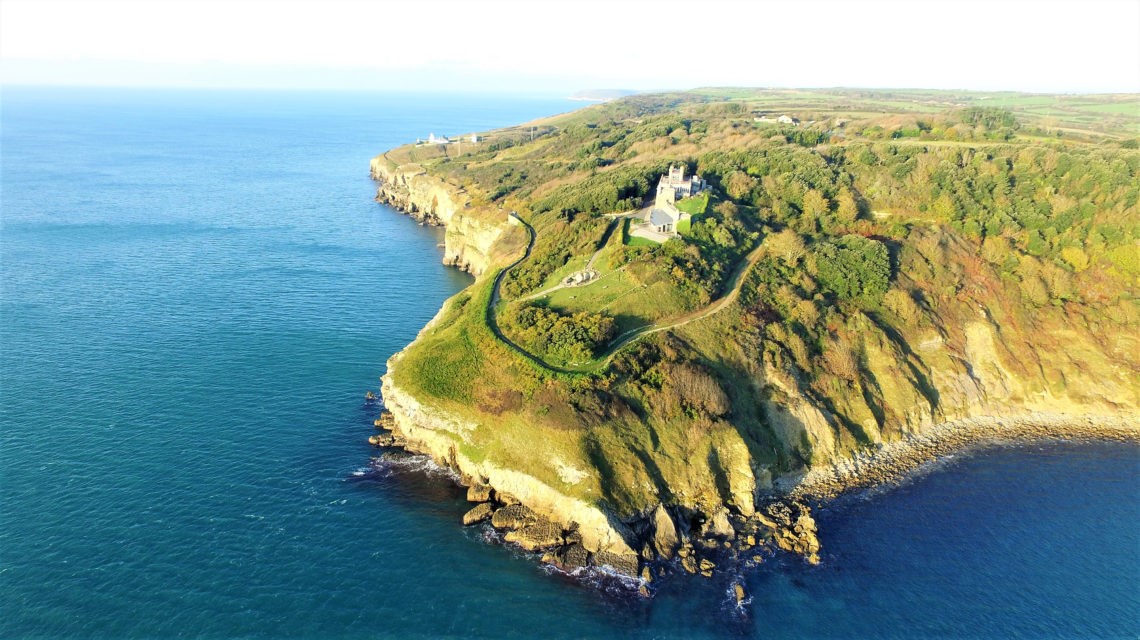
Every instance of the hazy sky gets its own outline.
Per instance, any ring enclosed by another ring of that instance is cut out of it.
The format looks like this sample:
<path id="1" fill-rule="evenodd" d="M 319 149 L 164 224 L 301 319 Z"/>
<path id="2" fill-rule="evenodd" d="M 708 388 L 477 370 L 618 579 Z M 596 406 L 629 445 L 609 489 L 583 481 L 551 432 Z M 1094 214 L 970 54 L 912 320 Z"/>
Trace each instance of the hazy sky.
<path id="1" fill-rule="evenodd" d="M 129 1 L 0 0 L 0 82 L 11 84 L 100 84 L 104 85 L 557 91 L 593 88 L 676 89 L 711 86 L 967 88 L 1073 92 L 1140 92 L 1140 0 L 1024 1 L 811 1 L 807 2 L 614 0 L 455 2 L 420 0 L 385 2 L 258 0 Z"/>

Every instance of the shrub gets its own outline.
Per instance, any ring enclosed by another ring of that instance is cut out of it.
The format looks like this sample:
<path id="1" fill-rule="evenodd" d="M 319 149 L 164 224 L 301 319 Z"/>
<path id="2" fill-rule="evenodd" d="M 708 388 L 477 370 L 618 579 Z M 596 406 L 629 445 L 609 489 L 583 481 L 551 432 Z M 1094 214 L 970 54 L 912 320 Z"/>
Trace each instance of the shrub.
<path id="1" fill-rule="evenodd" d="M 842 299 L 857 301 L 866 305 L 878 305 L 887 291 L 890 278 L 890 263 L 887 248 L 880 242 L 855 235 L 846 235 L 836 240 L 824 241 L 816 247 L 814 253 L 818 279 L 822 285 Z"/>

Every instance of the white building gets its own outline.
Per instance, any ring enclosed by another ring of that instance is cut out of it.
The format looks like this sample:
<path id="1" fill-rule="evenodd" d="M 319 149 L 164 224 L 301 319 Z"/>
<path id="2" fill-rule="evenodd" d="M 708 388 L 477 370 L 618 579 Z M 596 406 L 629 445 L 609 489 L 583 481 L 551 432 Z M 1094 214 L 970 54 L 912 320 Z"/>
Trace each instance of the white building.
<path id="1" fill-rule="evenodd" d="M 451 141 L 445 136 L 441 136 L 437 137 L 434 133 L 430 133 L 426 144 L 449 144 Z"/>
<path id="2" fill-rule="evenodd" d="M 686 178 L 686 169 L 684 165 L 677 166 L 671 165 L 668 173 L 660 179 L 657 190 L 657 200 L 660 201 L 664 195 L 669 202 L 696 195 L 707 187 L 706 183 L 700 176 L 694 175 Z"/>
<path id="3" fill-rule="evenodd" d="M 659 233 L 666 234 L 676 234 L 676 223 L 688 216 L 669 203 L 662 203 L 662 206 L 654 206 L 650 211 L 646 220 L 651 227 Z"/>

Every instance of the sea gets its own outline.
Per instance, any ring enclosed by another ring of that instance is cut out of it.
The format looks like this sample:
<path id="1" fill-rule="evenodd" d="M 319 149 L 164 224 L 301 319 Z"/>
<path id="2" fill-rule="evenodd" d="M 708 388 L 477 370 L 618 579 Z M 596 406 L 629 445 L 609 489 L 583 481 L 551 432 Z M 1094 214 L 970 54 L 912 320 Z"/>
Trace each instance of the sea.
<path id="1" fill-rule="evenodd" d="M 452 478 L 419 457 L 381 456 L 366 443 L 381 408 L 364 396 L 377 389 L 387 358 L 411 341 L 442 303 L 472 280 L 441 263 L 442 234 L 375 202 L 368 160 L 388 148 L 436 133 L 450 135 L 514 124 L 583 106 L 557 96 L 3 87 L 0 98 L 0 638 L 1134 638 L 1140 635 L 1140 447 L 1124 443 L 1061 443 L 983 447 L 930 466 L 901 486 L 849 496 L 818 510 L 824 559 L 818 567 L 778 555 L 740 576 L 670 579 L 650 599 L 555 573 L 459 520 L 467 505 Z M 742 579 L 749 597 L 741 608 L 732 599 L 731 582 Z"/>

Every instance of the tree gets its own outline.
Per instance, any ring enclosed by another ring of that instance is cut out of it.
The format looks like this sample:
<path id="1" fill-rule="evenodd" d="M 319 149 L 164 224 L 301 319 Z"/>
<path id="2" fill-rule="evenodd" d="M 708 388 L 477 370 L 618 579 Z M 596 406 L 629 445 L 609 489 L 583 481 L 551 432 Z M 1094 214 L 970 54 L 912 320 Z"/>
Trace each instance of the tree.
<path id="1" fill-rule="evenodd" d="M 825 241 L 818 246 L 815 252 L 817 275 L 821 284 L 842 299 L 852 300 L 871 306 L 879 304 L 888 288 L 890 277 L 890 261 L 886 246 L 875 240 L 849 234 L 835 241 Z"/>
<path id="2" fill-rule="evenodd" d="M 818 218 L 828 213 L 830 209 L 830 202 L 821 192 L 816 189 L 809 189 L 805 194 L 803 200 L 803 211 L 804 215 L 812 218 Z"/>
<path id="3" fill-rule="evenodd" d="M 765 245 L 770 254 L 779 257 L 787 266 L 793 266 L 806 254 L 806 246 L 800 235 L 791 229 L 785 229 L 777 233 L 768 236 Z"/>
<path id="4" fill-rule="evenodd" d="M 837 207 L 836 214 L 839 221 L 850 224 L 855 221 L 859 215 L 859 208 L 854 196 L 848 187 L 843 187 L 840 191 L 837 198 Z"/>

